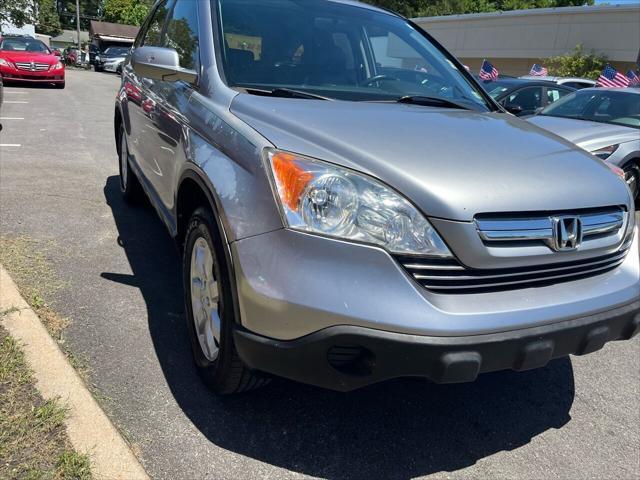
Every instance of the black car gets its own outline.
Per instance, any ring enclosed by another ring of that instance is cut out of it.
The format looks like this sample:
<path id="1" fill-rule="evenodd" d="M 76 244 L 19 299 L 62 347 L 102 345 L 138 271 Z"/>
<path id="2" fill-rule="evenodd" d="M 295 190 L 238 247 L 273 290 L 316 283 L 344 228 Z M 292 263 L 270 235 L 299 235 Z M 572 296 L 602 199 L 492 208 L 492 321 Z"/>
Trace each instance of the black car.
<path id="1" fill-rule="evenodd" d="M 477 80 L 489 94 L 493 98 L 510 112 L 518 116 L 531 115 L 575 90 L 575 88 L 557 84 L 553 82 L 537 80 L 530 80 L 515 78 L 503 78 L 501 77 L 494 81 Z"/>

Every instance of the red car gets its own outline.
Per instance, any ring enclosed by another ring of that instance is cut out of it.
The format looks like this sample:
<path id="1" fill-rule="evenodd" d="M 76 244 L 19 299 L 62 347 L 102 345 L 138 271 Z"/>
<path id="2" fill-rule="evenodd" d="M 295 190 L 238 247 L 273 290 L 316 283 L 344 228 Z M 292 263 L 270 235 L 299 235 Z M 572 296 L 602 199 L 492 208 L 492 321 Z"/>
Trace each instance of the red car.
<path id="1" fill-rule="evenodd" d="M 58 52 L 54 52 L 41 41 L 28 36 L 6 36 L 0 38 L 0 75 L 4 83 L 15 82 L 29 82 L 53 84 L 58 88 L 65 88 L 65 69 Z"/>

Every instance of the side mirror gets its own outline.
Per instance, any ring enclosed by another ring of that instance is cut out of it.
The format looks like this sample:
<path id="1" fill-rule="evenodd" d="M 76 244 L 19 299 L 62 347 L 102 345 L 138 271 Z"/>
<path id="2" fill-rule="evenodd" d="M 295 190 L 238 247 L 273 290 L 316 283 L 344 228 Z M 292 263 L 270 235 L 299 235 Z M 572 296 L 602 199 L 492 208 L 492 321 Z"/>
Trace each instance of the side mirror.
<path id="1" fill-rule="evenodd" d="M 53 50 L 53 54 L 58 57 L 62 56 L 61 55 L 60 51 L 56 50 Z"/>
<path id="2" fill-rule="evenodd" d="M 523 109 L 520 105 L 512 104 L 507 104 L 503 106 L 508 112 L 513 114 L 517 116 L 522 114 L 523 113 Z"/>
<path id="3" fill-rule="evenodd" d="M 181 80 L 191 84 L 195 83 L 197 79 L 197 73 L 193 70 L 185 69 L 179 66 L 179 59 L 177 51 L 175 49 L 159 47 L 144 46 L 134 49 L 131 59 L 131 64 L 135 72 L 142 77 L 154 80 L 173 82 Z"/>

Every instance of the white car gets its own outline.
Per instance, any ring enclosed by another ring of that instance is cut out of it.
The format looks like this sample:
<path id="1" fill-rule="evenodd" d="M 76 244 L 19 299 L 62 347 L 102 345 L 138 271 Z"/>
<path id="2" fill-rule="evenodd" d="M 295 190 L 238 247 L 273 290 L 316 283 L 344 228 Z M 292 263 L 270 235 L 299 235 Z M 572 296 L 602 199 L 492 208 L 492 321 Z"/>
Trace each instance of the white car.
<path id="1" fill-rule="evenodd" d="M 518 78 L 532 80 L 541 80 L 553 82 L 562 85 L 578 89 L 596 87 L 596 81 L 590 79 L 575 77 L 542 76 L 525 75 Z"/>
<path id="2" fill-rule="evenodd" d="M 640 196 L 640 89 L 632 88 L 599 88 L 579 90 L 548 106 L 537 115 L 529 118 L 529 122 L 554 133 L 577 145 L 611 164 L 623 169 L 626 180 L 638 203 Z"/>

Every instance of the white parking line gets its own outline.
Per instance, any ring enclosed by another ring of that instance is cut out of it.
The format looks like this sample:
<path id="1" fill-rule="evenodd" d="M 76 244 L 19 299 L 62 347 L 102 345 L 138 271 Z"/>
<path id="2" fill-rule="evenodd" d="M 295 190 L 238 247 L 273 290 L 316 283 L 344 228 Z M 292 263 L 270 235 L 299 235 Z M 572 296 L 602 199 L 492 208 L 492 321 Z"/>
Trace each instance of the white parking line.
<path id="1" fill-rule="evenodd" d="M 9 100 L 2 102 L 5 104 L 27 104 L 30 102 L 26 101 L 7 101 Z"/>
<path id="2" fill-rule="evenodd" d="M 0 147 L 21 147 L 21 144 L 0 144 Z"/>
<path id="3" fill-rule="evenodd" d="M 26 94 L 30 92 L 25 91 L 21 91 L 5 90 L 4 93 L 7 94 Z"/>
<path id="4" fill-rule="evenodd" d="M 0 117 L 0 120 L 24 120 L 24 118 L 22 117 Z"/>

